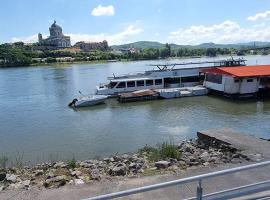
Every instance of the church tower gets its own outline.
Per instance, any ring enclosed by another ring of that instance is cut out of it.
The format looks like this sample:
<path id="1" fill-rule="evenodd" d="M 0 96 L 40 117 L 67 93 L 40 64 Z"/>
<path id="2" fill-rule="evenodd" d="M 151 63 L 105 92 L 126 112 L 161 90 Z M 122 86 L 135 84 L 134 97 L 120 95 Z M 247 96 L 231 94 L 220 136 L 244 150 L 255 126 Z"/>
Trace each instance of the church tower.
<path id="1" fill-rule="evenodd" d="M 41 43 L 42 43 L 43 40 L 42 35 L 40 32 L 38 35 L 38 42 Z"/>

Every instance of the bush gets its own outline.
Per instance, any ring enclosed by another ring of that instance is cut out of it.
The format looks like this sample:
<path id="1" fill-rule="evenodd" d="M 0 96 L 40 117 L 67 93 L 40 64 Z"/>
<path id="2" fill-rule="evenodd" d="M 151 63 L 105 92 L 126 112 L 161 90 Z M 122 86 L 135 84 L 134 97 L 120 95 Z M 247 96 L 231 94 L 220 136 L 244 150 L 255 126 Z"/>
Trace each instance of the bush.
<path id="1" fill-rule="evenodd" d="M 149 154 L 149 159 L 152 161 L 164 160 L 169 158 L 173 158 L 179 160 L 181 156 L 181 154 L 178 150 L 177 146 L 170 142 L 164 142 L 160 145 L 157 145 L 157 147 L 152 147 L 147 145 L 143 148 L 139 150 L 139 153 L 147 152 L 145 153 Z"/>
<path id="2" fill-rule="evenodd" d="M 75 167 L 76 169 L 76 161 L 74 156 L 72 159 L 73 160 L 68 161 L 67 165 L 68 163 L 68 168 L 74 169 Z"/>

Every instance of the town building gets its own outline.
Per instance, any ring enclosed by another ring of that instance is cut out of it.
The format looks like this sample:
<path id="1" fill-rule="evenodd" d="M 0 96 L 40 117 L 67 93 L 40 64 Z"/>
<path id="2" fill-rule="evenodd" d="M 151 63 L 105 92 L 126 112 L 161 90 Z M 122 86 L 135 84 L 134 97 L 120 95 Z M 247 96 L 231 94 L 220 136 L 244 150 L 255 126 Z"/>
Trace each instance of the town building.
<path id="1" fill-rule="evenodd" d="M 86 42 L 80 41 L 82 42 L 78 42 L 73 46 L 79 48 L 84 51 L 89 51 L 98 50 L 105 51 L 110 49 L 108 45 L 108 42 L 105 40 L 101 42 Z"/>
<path id="2" fill-rule="evenodd" d="M 38 34 L 38 41 L 40 45 L 49 46 L 60 48 L 64 48 L 71 47 L 70 36 L 65 36 L 62 31 L 62 29 L 58 24 L 57 26 L 56 21 L 54 21 L 54 22 L 49 29 L 50 35 L 48 38 L 44 39 L 43 38 L 41 33 Z"/>
<path id="3" fill-rule="evenodd" d="M 227 96 L 233 96 L 246 97 L 255 96 L 260 91 L 268 91 L 269 93 L 270 87 L 270 65 L 256 65 L 252 66 L 248 66 L 228 67 L 220 67 L 203 70 L 205 74 L 204 86 L 208 88 L 211 91 L 217 93 L 221 93 Z"/>

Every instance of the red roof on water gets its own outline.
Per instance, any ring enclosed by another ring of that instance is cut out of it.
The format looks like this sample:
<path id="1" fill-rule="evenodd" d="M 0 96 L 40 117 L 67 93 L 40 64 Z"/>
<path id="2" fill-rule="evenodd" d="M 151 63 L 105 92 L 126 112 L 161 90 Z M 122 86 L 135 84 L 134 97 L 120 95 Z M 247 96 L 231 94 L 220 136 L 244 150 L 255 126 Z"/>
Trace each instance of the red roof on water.
<path id="1" fill-rule="evenodd" d="M 222 74 L 226 74 L 231 75 L 237 77 L 247 77 L 266 76 L 270 76 L 270 65 L 255 65 L 251 66 L 246 66 L 228 67 L 220 67 L 209 69 L 204 70 L 204 72 L 209 73 Z"/>

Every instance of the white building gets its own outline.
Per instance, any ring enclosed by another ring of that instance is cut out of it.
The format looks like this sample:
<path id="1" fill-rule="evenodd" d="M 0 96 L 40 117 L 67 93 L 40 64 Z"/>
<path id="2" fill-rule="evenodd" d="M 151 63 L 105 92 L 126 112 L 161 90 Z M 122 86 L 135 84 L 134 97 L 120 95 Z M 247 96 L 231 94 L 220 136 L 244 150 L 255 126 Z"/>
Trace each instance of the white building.
<path id="1" fill-rule="evenodd" d="M 252 95 L 256 94 L 260 89 L 269 89 L 270 81 L 270 65 L 258 65 L 254 66 L 249 66 L 227 67 L 221 67 L 209 69 L 204 70 L 205 75 L 204 86 L 213 91 L 216 92 L 222 93 L 226 95 L 240 95 L 238 96 Z"/>

